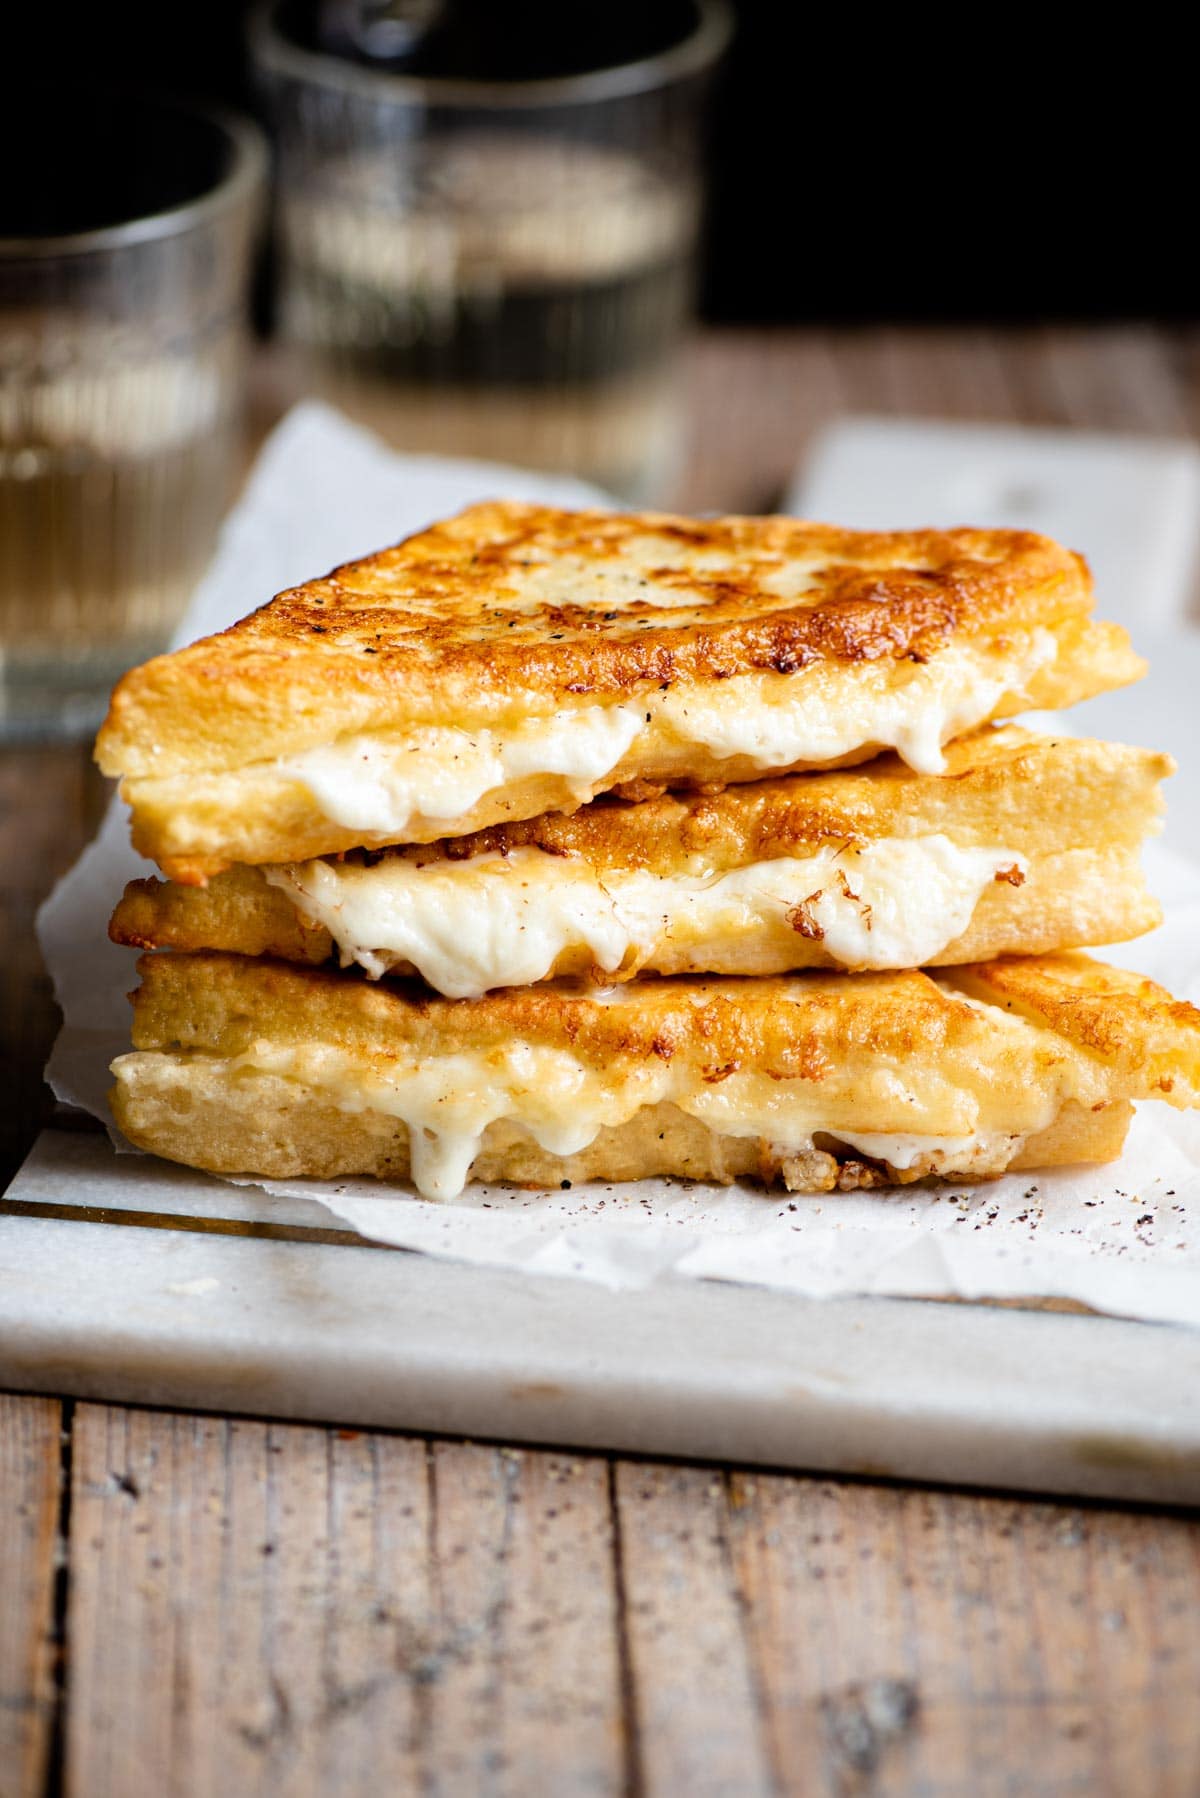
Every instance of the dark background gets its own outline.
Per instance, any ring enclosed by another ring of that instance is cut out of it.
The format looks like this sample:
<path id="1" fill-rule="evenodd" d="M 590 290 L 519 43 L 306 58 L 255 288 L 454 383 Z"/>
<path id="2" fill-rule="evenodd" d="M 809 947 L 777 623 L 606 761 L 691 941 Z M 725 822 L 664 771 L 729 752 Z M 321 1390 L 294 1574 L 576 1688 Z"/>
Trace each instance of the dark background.
<path id="1" fill-rule="evenodd" d="M 1070 33 L 1053 10 L 955 9 L 939 19 L 932 9 L 807 8 L 780 0 L 735 0 L 738 33 L 714 95 L 710 144 L 712 202 L 705 262 L 704 311 L 713 321 L 744 322 L 1191 317 L 1200 309 L 1194 196 L 1196 67 L 1192 50 L 1166 28 L 1166 15 L 1080 13 Z M 133 0 L 30 9 L 23 1 L 6 9 L 7 71 L 22 68 L 61 103 L 73 90 L 110 81 L 256 109 L 242 46 L 247 0 Z M 451 0 L 471 15 L 474 50 L 521 73 L 660 29 L 682 0 Z M 34 156 L 54 154 L 54 105 L 50 103 Z M 25 52 L 13 52 L 18 12 Z"/>

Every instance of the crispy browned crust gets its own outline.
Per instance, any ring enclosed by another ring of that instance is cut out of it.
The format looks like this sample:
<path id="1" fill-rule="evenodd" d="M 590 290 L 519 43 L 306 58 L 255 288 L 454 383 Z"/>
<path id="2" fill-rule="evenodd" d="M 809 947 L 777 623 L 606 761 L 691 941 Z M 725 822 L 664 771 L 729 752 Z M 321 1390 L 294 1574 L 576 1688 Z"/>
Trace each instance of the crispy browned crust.
<path id="1" fill-rule="evenodd" d="M 1097 1100 L 1161 1097 L 1180 1107 L 1200 1103 L 1200 1011 L 1148 980 L 1077 954 L 1008 960 L 943 972 L 936 981 L 918 971 L 848 974 L 814 972 L 777 978 L 638 979 L 611 1002 L 589 990 L 544 986 L 503 990 L 476 1000 L 445 1000 L 399 982 L 368 983 L 351 975 L 217 953 L 142 956 L 134 1021 L 134 1046 L 231 1057 L 244 1054 L 262 1037 L 282 1044 L 326 1043 L 386 1063 L 418 1052 L 421 1058 L 505 1050 L 514 1041 L 567 1051 L 583 1065 L 608 1071 L 654 1060 L 679 1062 L 706 1080 L 727 1078 L 732 1071 L 853 1088 L 873 1066 L 901 1068 L 916 1087 L 927 1071 L 976 1092 L 1046 1079 L 1071 1054 L 1094 1081 Z M 1039 1029 L 1012 1030 L 992 1006 L 1029 1018 Z M 985 1010 L 960 994 L 991 1001 Z"/>
<path id="2" fill-rule="evenodd" d="M 583 787 L 561 773 L 529 773 L 485 791 L 473 806 L 452 821 L 412 814 L 401 829 L 373 837 L 331 820 L 302 778 L 284 761 L 256 763 L 244 768 L 125 779 L 120 790 L 131 806 L 133 844 L 177 882 L 200 883 L 231 865 L 293 861 L 404 842 L 427 843 L 549 813 L 568 812 L 609 789 L 625 798 L 647 798 L 668 788 L 713 793 L 730 784 L 761 781 L 764 766 L 748 753 L 730 756 L 680 735 L 647 707 L 647 724 L 618 764 Z M 1055 639 L 1054 658 L 1027 677 L 1019 672 L 1031 640 L 1014 634 L 963 640 L 956 678 L 970 680 L 973 671 L 1001 685 L 989 717 L 1009 718 L 1031 708 L 1059 709 L 1139 677 L 1145 671 L 1119 627 L 1072 616 L 1045 633 Z M 903 687 L 922 671 L 908 661 L 864 664 L 818 663 L 797 676 L 773 674 L 746 677 L 753 691 L 736 690 L 731 682 L 715 690 L 726 705 L 754 712 L 791 701 L 852 722 L 866 706 Z M 869 740 L 833 759 L 797 760 L 771 770 L 777 775 L 858 765 L 883 752 L 884 744 Z M 470 722 L 459 713 L 446 719 L 457 728 Z M 435 757 L 440 753 L 432 744 L 421 751 Z"/>
<path id="3" fill-rule="evenodd" d="M 248 956 L 266 956 L 318 966 L 333 955 L 333 939 L 323 926 L 309 924 L 297 911 L 283 891 L 269 884 L 257 868 L 238 866 L 214 877 L 205 887 L 179 885 L 151 877 L 130 881 L 110 920 L 108 935 L 113 942 L 140 949 L 225 950 Z"/>
<path id="4" fill-rule="evenodd" d="M 926 976 L 914 973 L 846 977 L 813 975 L 793 981 L 676 981 L 645 979 L 626 988 L 621 1003 L 606 1003 L 589 992 L 544 985 L 500 991 L 472 1001 L 438 999 L 416 985 L 387 981 L 373 985 L 348 974 L 212 953 L 143 956 L 137 964 L 142 983 L 136 997 L 133 1040 L 138 1049 L 173 1047 L 228 1056 L 243 1054 L 263 1035 L 286 1043 L 329 1042 L 365 1055 L 396 1056 L 418 1048 L 426 1056 L 505 1048 L 513 1040 L 568 1050 L 592 1066 L 684 1056 L 709 1068 L 750 1065 L 781 1077 L 823 1078 L 837 1055 L 850 1049 L 924 1044 L 944 1051 L 956 1034 L 965 1042 L 978 1036 L 977 1011 L 947 1000 Z M 804 1003 L 788 1002 L 793 987 Z"/>
<path id="5" fill-rule="evenodd" d="M 778 518 L 689 519 L 664 515 L 561 511 L 536 505 L 496 502 L 476 506 L 393 547 L 284 593 L 233 628 L 135 669 L 118 684 L 96 750 L 104 772 L 132 777 L 227 769 L 300 751 L 340 734 L 466 720 L 483 723 L 685 683 L 715 683 L 738 673 L 796 673 L 821 660 L 849 665 L 886 659 L 925 659 L 956 638 L 1060 624 L 1091 609 L 1092 584 L 1083 558 L 1034 533 L 974 530 L 868 533 Z"/>
<path id="6" fill-rule="evenodd" d="M 1137 973 L 1100 964 L 1079 955 L 1057 955 L 1040 958 L 1003 958 L 984 964 L 969 965 L 949 971 L 947 977 L 960 990 L 1051 1028 L 1099 1061 L 1137 1083 L 1137 1096 L 1163 1097 L 1178 1105 L 1200 1104 L 1200 1010 Z"/>

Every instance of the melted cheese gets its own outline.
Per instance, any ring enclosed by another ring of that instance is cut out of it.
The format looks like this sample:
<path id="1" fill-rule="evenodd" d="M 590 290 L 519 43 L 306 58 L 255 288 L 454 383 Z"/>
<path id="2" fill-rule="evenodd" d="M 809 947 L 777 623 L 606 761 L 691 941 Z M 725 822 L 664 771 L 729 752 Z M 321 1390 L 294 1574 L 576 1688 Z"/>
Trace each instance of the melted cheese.
<path id="1" fill-rule="evenodd" d="M 925 663 L 907 665 L 904 678 L 869 686 L 852 704 L 834 703 L 823 693 L 806 694 L 803 682 L 792 688 L 788 677 L 770 685 L 756 677 L 737 677 L 716 687 L 667 693 L 657 699 L 657 712 L 679 737 L 724 758 L 747 756 L 765 771 L 803 762 L 832 762 L 869 745 L 894 749 L 915 772 L 933 774 L 944 772 L 943 744 L 986 720 L 1006 691 L 1019 691 L 1037 671 L 1056 659 L 1057 643 L 1051 632 L 1039 629 L 1026 634 L 1019 650 L 1012 639 L 1008 653 L 990 666 L 975 652 L 951 645 Z"/>
<path id="2" fill-rule="evenodd" d="M 373 1110 L 401 1119 L 409 1130 L 412 1180 L 425 1198 L 454 1198 L 463 1190 L 488 1125 L 503 1118 L 519 1123 L 548 1154 L 570 1155 L 588 1146 L 604 1124 L 622 1124 L 644 1104 L 653 1104 L 670 1075 L 661 1065 L 637 1070 L 619 1080 L 605 1077 L 562 1051 L 513 1041 L 500 1054 L 456 1053 L 378 1072 L 344 1050 L 328 1045 L 277 1045 L 261 1041 L 231 1064 L 304 1082 L 350 1113 Z"/>
<path id="3" fill-rule="evenodd" d="M 850 1132 L 843 1129 L 836 1133 L 838 1141 L 898 1172 L 911 1172 L 920 1162 L 924 1173 L 951 1172 L 957 1176 L 1003 1172 L 1015 1154 L 1025 1136 L 992 1131 L 982 1131 L 959 1138 L 940 1138 L 910 1134 L 887 1134 L 868 1132 Z"/>
<path id="4" fill-rule="evenodd" d="M 780 1081 L 752 1071 L 741 1071 L 715 1085 L 705 1082 L 700 1070 L 657 1058 L 618 1070 L 590 1067 L 565 1050 L 515 1041 L 491 1053 L 464 1051 L 420 1061 L 369 1064 L 342 1048 L 326 1044 L 290 1045 L 261 1041 L 226 1065 L 298 1081 L 349 1113 L 375 1111 L 402 1120 L 409 1132 L 412 1179 L 427 1199 L 453 1199 L 463 1190 L 489 1124 L 503 1120 L 526 1132 L 549 1154 L 566 1157 L 587 1148 L 602 1128 L 624 1125 L 642 1107 L 669 1101 L 721 1134 L 758 1137 L 782 1157 L 810 1153 L 814 1137 L 827 1135 L 901 1171 L 911 1171 L 927 1158 L 923 1172 L 993 1172 L 1004 1166 L 1019 1135 L 988 1129 L 969 1093 L 954 1093 L 955 1134 L 894 1133 L 870 1134 L 847 1130 L 829 1118 L 829 1100 L 804 1081 Z M 919 1124 L 926 1102 L 899 1087 L 889 1093 L 867 1080 L 846 1100 L 858 1115 L 875 1112 L 883 1122 L 909 1115 Z M 1021 1135 L 1043 1127 L 1059 1103 L 1054 1093 L 1025 1094 Z"/>
<path id="5" fill-rule="evenodd" d="M 1058 654 L 1055 636 L 1040 629 L 1006 638 L 1004 653 L 951 645 L 923 664 L 870 668 L 853 685 L 852 698 L 824 667 L 810 670 L 808 679 L 776 674 L 738 676 L 710 687 L 662 690 L 638 700 L 562 709 L 507 730 L 496 725 L 474 729 L 428 726 L 401 736 L 366 734 L 342 739 L 266 765 L 264 771 L 300 782 L 330 821 L 375 838 L 402 842 L 419 820 L 447 823 L 468 814 L 487 794 L 531 777 L 557 777 L 562 783 L 562 804 L 581 803 L 615 782 L 621 764 L 637 745 L 630 772 L 695 746 L 724 761 L 743 757 L 764 774 L 804 763 L 823 764 L 871 747 L 895 749 L 917 773 L 942 773 L 944 743 L 987 720 L 1005 692 L 1017 692 Z"/>
<path id="6" fill-rule="evenodd" d="M 307 788 L 326 816 L 342 826 L 375 836 L 404 831 L 415 817 L 448 822 L 470 811 L 486 793 L 532 775 L 563 776 L 576 803 L 591 798 L 594 785 L 618 764 L 643 726 L 645 710 L 639 702 L 565 710 L 515 732 L 430 727 L 396 740 L 364 735 L 321 746 L 276 764 L 277 771 L 293 776 Z"/>
<path id="7" fill-rule="evenodd" d="M 1024 868 L 1024 858 L 1003 847 L 958 847 L 941 833 L 913 839 L 882 839 L 854 849 L 830 845 L 804 857 L 780 857 L 709 876 L 599 871 L 581 859 L 556 857 L 531 848 L 421 866 L 397 856 L 370 866 L 319 860 L 264 871 L 308 919 L 330 930 L 345 966 L 355 961 L 374 979 L 400 964 L 411 964 L 433 987 L 450 997 L 476 997 L 495 988 L 545 980 L 566 953 L 583 950 L 603 974 L 654 966 L 666 949 L 700 972 L 736 962 L 739 945 L 754 951 L 774 945 L 782 968 L 791 965 L 798 930 L 820 941 L 834 962 L 851 969 L 921 967 L 963 934 L 982 894 L 1001 869 Z"/>

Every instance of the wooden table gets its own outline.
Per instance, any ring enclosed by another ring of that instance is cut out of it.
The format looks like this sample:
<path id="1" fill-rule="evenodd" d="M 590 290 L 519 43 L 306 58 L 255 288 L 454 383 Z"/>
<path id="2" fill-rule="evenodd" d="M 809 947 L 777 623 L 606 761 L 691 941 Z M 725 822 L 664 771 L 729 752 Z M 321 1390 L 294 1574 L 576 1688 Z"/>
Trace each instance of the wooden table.
<path id="1" fill-rule="evenodd" d="M 0 1397 L 0 1798 L 64 1789 L 80 1798 L 164 1798 L 170 1794 L 608 1794 L 1188 1794 L 1200 1792 L 1200 1531 L 1189 1517 L 110 1407 L 15 1396 Z M 770 505 L 815 428 L 848 409 L 1178 433 L 1197 428 L 1199 336 L 1125 328 L 1099 331 L 720 334 L 701 339 L 693 355 L 691 450 L 679 502 L 697 508 L 757 510 Z M 105 796 L 81 749 L 0 755 L 0 903 L 4 919 L 1 1180 L 11 1174 L 47 1107 L 38 1082 L 55 1019 L 32 939 L 33 907 L 92 831 Z"/>

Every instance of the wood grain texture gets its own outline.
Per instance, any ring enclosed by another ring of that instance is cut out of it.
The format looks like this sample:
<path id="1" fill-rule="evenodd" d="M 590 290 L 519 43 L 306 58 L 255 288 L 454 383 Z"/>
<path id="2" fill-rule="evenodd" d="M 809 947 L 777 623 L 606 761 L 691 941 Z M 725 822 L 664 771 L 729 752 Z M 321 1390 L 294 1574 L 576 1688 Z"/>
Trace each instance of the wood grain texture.
<path id="1" fill-rule="evenodd" d="M 55 1700 L 54 1620 L 61 1463 L 61 1407 L 57 1400 L 0 1396 L 0 1798 L 29 1798 L 42 1791 L 49 1763 Z"/>
<path id="2" fill-rule="evenodd" d="M 621 1463 L 615 1468 L 615 1500 L 620 1534 L 625 1636 L 634 1699 L 638 1777 L 649 1793 L 688 1793 L 690 1798 L 714 1798 L 733 1792 L 752 1798 L 777 1789 L 781 1768 L 772 1764 L 769 1735 L 764 1730 L 762 1674 L 744 1629 L 741 1591 L 729 1556 L 728 1514 L 723 1477 L 713 1469 Z"/>
<path id="3" fill-rule="evenodd" d="M 76 1413 L 69 1635 L 72 1653 L 67 1755 L 67 1790 L 91 1798 L 137 1794 L 326 1794 L 506 1791 L 614 1792 L 622 1790 L 624 1759 L 607 1469 L 603 1460 L 85 1405 Z"/>
<path id="4" fill-rule="evenodd" d="M 431 1793 L 680 1794 L 1143 1793 L 1185 1798 L 1200 1788 L 1200 1523 L 1188 1518 L 831 1481 L 604 1459 L 83 1405 L 77 1410 L 73 1483 L 67 1791 L 81 1795 Z"/>
<path id="5" fill-rule="evenodd" d="M 765 1723 L 776 1765 L 805 1771 L 805 1793 L 897 1792 L 1043 1793 L 1188 1794 L 1200 1790 L 1200 1715 L 1188 1692 L 1200 1669 L 1200 1525 L 1189 1519 L 964 1495 L 735 1474 L 729 1477 L 731 1557 L 743 1596 L 747 1640 L 763 1675 Z"/>

